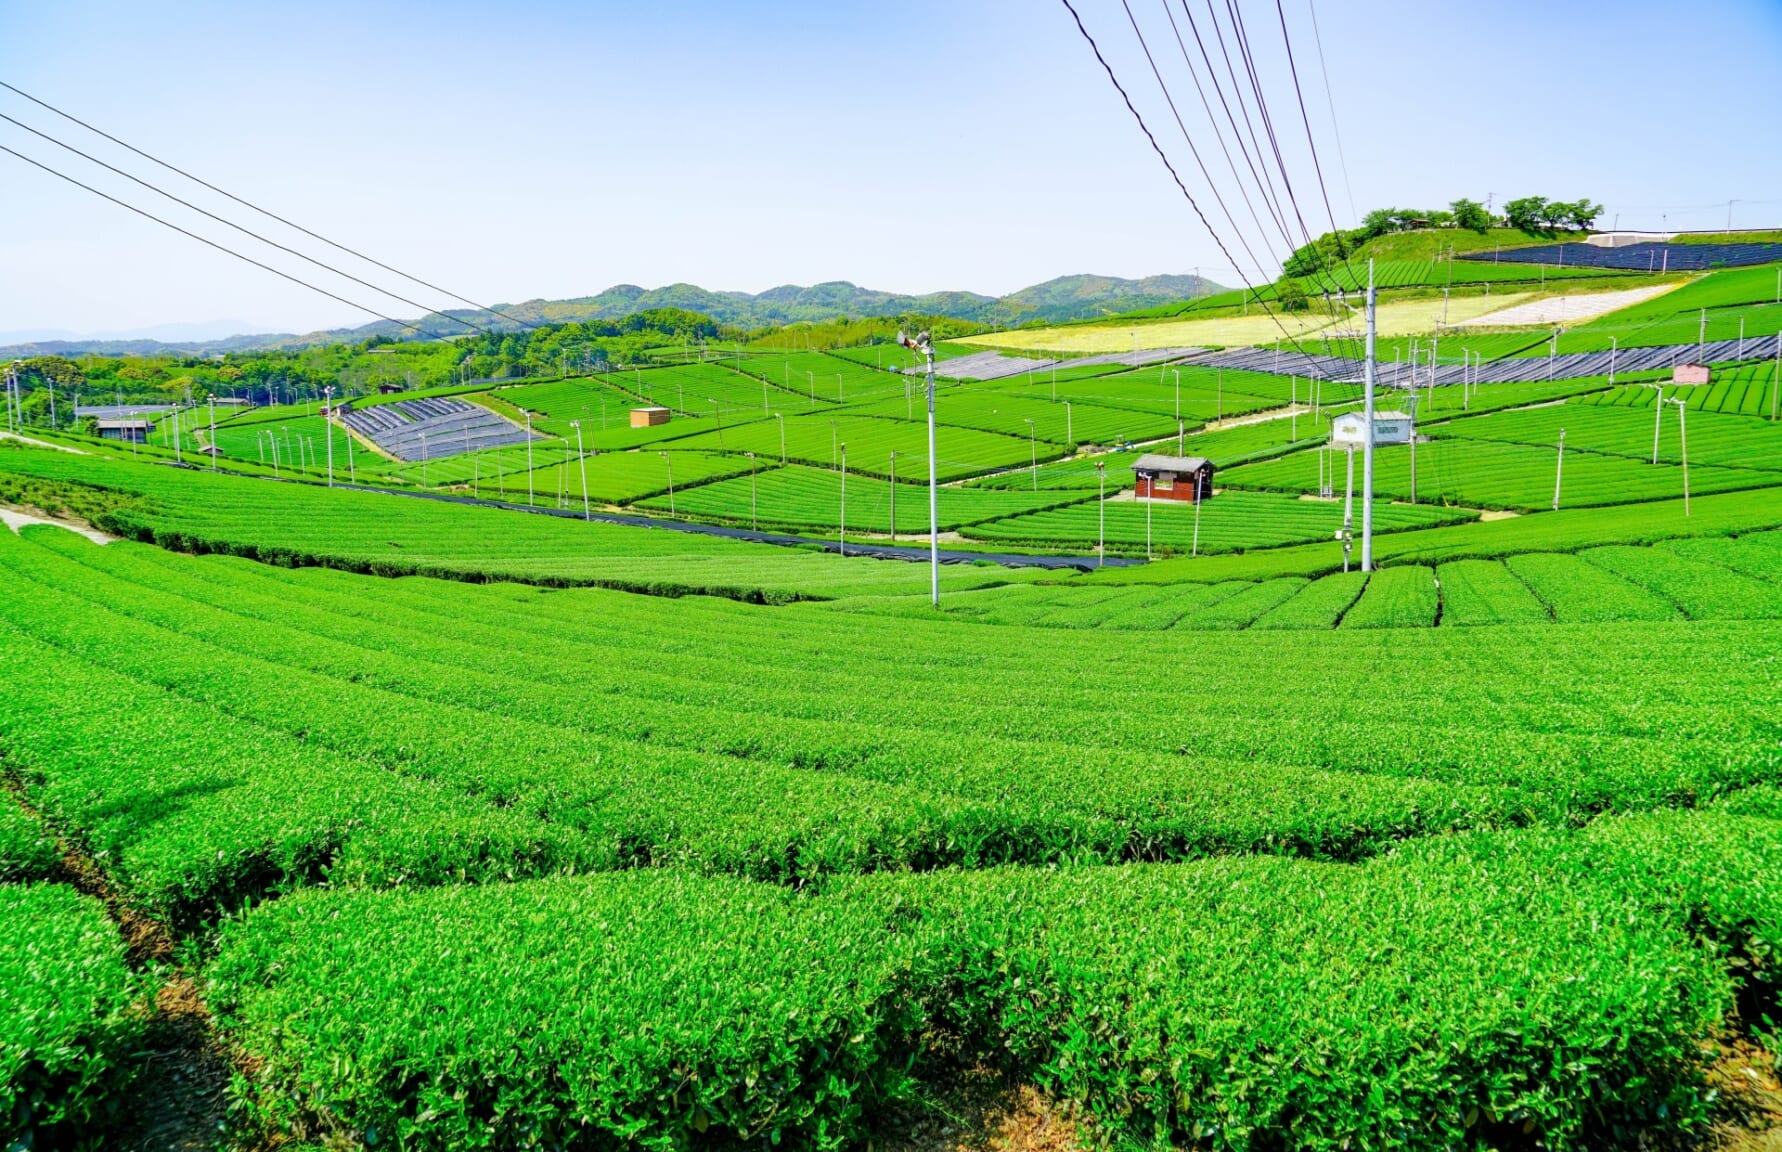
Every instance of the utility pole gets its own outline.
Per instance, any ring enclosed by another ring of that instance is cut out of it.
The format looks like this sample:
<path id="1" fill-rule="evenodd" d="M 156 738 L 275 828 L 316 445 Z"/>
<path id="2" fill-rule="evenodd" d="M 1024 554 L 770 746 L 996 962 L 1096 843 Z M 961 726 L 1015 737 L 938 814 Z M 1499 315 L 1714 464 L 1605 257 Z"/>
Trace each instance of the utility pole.
<path id="1" fill-rule="evenodd" d="M 933 345 L 928 331 L 920 331 L 913 340 L 900 331 L 898 335 L 900 344 L 923 355 L 926 363 L 927 409 L 931 560 L 931 597 L 933 606 L 938 610 L 940 604 L 938 542 L 938 490 L 935 425 L 935 385 Z"/>
<path id="2" fill-rule="evenodd" d="M 1102 567 L 1105 559 L 1105 471 L 1106 465 L 1104 461 L 1097 461 L 1096 466 L 1098 477 L 1098 531 L 1097 568 Z"/>
<path id="3" fill-rule="evenodd" d="M 217 467 L 218 446 L 216 440 L 214 397 L 206 397 L 209 408 L 209 433 L 208 454 L 210 458 L 211 471 L 215 471 Z"/>
<path id="4" fill-rule="evenodd" d="M 895 461 L 896 453 L 894 449 L 890 453 L 890 479 L 889 500 L 890 534 L 891 540 L 895 544 L 896 536 L 895 505 L 896 482 L 895 473 Z"/>
<path id="5" fill-rule="evenodd" d="M 758 531 L 757 468 L 756 455 L 753 451 L 746 453 L 751 462 L 750 478 L 751 482 L 751 529 Z"/>
<path id="6" fill-rule="evenodd" d="M 1679 419 L 1679 431 L 1685 513 L 1686 517 L 1690 517 L 1690 500 L 1685 421 L 1686 401 L 1680 398 L 1672 398 L 1669 402 L 1677 406 Z"/>
<path id="7" fill-rule="evenodd" d="M 846 477 L 847 473 L 846 465 L 845 443 L 839 445 L 840 461 L 840 493 L 838 531 L 840 554 L 846 557 L 845 516 Z"/>
<path id="8" fill-rule="evenodd" d="M 526 413 L 526 431 L 527 435 L 526 448 L 528 488 L 528 507 L 534 507 L 535 497 L 534 491 L 535 483 L 533 467 L 533 443 L 531 414 L 529 409 Z"/>
<path id="9" fill-rule="evenodd" d="M 583 442 L 582 425 L 581 420 L 574 420 L 570 422 L 577 432 L 577 449 L 585 522 L 591 520 L 586 474 L 586 459 Z"/>
<path id="10" fill-rule="evenodd" d="M 1377 295 L 1374 280 L 1374 260 L 1370 257 L 1365 309 L 1366 325 L 1364 372 L 1364 455 L 1362 509 L 1362 545 L 1361 568 L 1365 573 L 1373 570 L 1372 542 L 1375 435 L 1376 331 Z M 1351 451 L 1351 474 L 1353 469 L 1353 455 Z"/>
<path id="11" fill-rule="evenodd" d="M 1195 515 L 1191 548 L 1191 559 L 1198 556 L 1198 542 L 1201 508 L 1204 495 L 1201 490 L 1199 474 L 1197 473 L 1194 480 L 1195 491 L 1194 495 Z"/>
<path id="12" fill-rule="evenodd" d="M 323 389 L 324 397 L 324 407 L 326 411 L 324 423 L 324 432 L 326 441 L 327 483 L 331 489 L 334 485 L 333 477 L 332 446 L 332 431 L 333 407 L 331 401 L 333 386 L 328 386 Z"/>
<path id="13" fill-rule="evenodd" d="M 667 473 L 667 482 L 671 516 L 676 515 L 674 501 L 674 489 L 672 479 L 672 464 L 669 452 L 657 452 L 664 460 Z"/>
<path id="14" fill-rule="evenodd" d="M 1033 418 L 1024 418 L 1024 422 L 1028 424 L 1030 435 L 1030 465 L 1032 478 L 1033 490 L 1038 492 L 1037 473 L 1037 447 L 1035 427 L 1035 422 Z"/>
<path id="15" fill-rule="evenodd" d="M 1564 448 L 1565 440 L 1565 430 L 1561 428 L 1559 434 L 1558 447 L 1557 451 L 1555 487 L 1552 505 L 1552 510 L 1558 511 L 1560 506 Z"/>

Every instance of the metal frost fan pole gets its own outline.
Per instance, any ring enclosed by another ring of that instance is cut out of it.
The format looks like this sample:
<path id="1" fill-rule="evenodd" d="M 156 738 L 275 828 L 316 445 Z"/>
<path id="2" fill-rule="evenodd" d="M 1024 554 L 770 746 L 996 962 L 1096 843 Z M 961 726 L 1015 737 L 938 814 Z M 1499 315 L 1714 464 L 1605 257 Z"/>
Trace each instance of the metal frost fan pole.
<path id="1" fill-rule="evenodd" d="M 924 356 L 926 369 L 927 411 L 931 561 L 931 598 L 933 606 L 938 609 L 940 604 L 938 544 L 938 492 L 935 417 L 935 391 L 934 354 L 931 336 L 927 330 L 921 330 L 913 339 L 900 330 L 898 337 L 899 344 Z"/>

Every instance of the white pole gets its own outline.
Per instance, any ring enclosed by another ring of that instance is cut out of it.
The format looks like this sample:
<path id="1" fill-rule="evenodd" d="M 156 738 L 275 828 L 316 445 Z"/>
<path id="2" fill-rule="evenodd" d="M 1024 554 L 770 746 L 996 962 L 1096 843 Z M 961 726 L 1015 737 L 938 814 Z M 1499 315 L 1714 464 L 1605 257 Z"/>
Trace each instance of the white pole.
<path id="1" fill-rule="evenodd" d="M 583 445 L 583 438 L 581 421 L 571 421 L 577 432 L 578 458 L 585 522 L 591 520 L 588 491 L 586 477 L 586 458 Z"/>
<path id="2" fill-rule="evenodd" d="M 1683 491 L 1686 517 L 1690 516 L 1690 500 L 1685 421 L 1686 403 L 1683 399 L 1673 398 L 1672 402 L 1678 406 L 1680 449 L 1682 468 Z"/>
<path id="3" fill-rule="evenodd" d="M 1024 422 L 1028 423 L 1030 434 L 1030 465 L 1034 492 L 1038 492 L 1037 473 L 1037 449 L 1035 423 L 1033 418 L 1024 418 Z"/>
<path id="4" fill-rule="evenodd" d="M 1611 335 L 1611 351 L 1609 367 L 1608 380 L 1609 384 L 1613 387 L 1615 379 L 1615 368 L 1617 348 L 1617 338 Z"/>
<path id="5" fill-rule="evenodd" d="M 1098 531 L 1097 568 L 1102 567 L 1105 559 L 1105 462 L 1099 461 L 1095 464 L 1098 472 Z"/>
<path id="6" fill-rule="evenodd" d="M 890 536 L 894 544 L 896 539 L 895 514 L 895 494 L 896 490 L 895 471 L 895 450 L 891 450 L 890 455 L 890 478 L 889 501 Z"/>
<path id="7" fill-rule="evenodd" d="M 1565 437 L 1565 430 L 1561 428 L 1559 434 L 1558 447 L 1557 452 L 1555 486 L 1552 509 L 1557 512 L 1560 506 L 1561 492 L 1561 485 L 1563 473 L 1563 460 Z"/>
<path id="8" fill-rule="evenodd" d="M 846 553 L 845 528 L 846 459 L 845 450 L 845 442 L 839 446 L 840 460 L 840 497 L 838 531 L 840 546 L 840 554 L 845 557 Z"/>
<path id="9" fill-rule="evenodd" d="M 328 410 L 328 415 L 324 422 L 324 432 L 326 440 L 327 470 L 328 486 L 333 488 L 332 437 L 332 430 L 333 408 L 331 401 L 333 387 L 324 387 L 324 405 Z"/>
<path id="10" fill-rule="evenodd" d="M 757 465 L 755 452 L 748 452 L 748 456 L 751 461 L 751 528 L 758 531 Z"/>
<path id="11" fill-rule="evenodd" d="M 1665 401 L 1662 384 L 1655 384 L 1655 415 L 1654 438 L 1652 462 L 1655 466 L 1659 463 L 1659 447 L 1661 430 L 1662 412 Z"/>
<path id="12" fill-rule="evenodd" d="M 1071 402 L 1067 401 L 1065 403 L 1067 422 L 1067 447 L 1074 453 L 1075 449 L 1074 430 L 1072 420 L 1072 413 Z"/>
<path id="13" fill-rule="evenodd" d="M 526 426 L 527 438 L 526 447 L 528 490 L 528 508 L 534 506 L 535 500 L 534 488 L 535 482 L 533 468 L 533 448 L 531 414 L 528 410 L 526 416 Z"/>
<path id="14" fill-rule="evenodd" d="M 215 470 L 217 466 L 217 448 L 215 430 L 214 397 L 206 397 L 209 408 L 209 451 L 211 470 Z"/>
<path id="15" fill-rule="evenodd" d="M 935 419 L 935 386 L 933 347 L 927 340 L 921 340 L 926 359 L 927 393 L 927 421 L 931 547 L 931 596 L 933 605 L 937 610 L 940 605 L 938 544 L 938 492 Z"/>
<path id="16" fill-rule="evenodd" d="M 1352 548 L 1352 541 L 1354 481 L 1354 450 L 1352 444 L 1347 447 L 1347 469 L 1346 492 L 1344 506 L 1343 531 L 1344 572 L 1349 571 L 1350 555 Z"/>
<path id="17" fill-rule="evenodd" d="M 1152 557 L 1152 508 L 1155 480 L 1154 474 L 1147 482 L 1147 494 L 1145 499 L 1146 517 L 1146 557 L 1148 562 Z"/>
<path id="18" fill-rule="evenodd" d="M 1194 478 L 1195 492 L 1194 498 L 1195 508 L 1195 515 L 1191 551 L 1191 557 L 1197 557 L 1198 551 L 1198 540 L 1202 498 L 1199 482 L 1199 477 L 1197 473 Z"/>
<path id="19" fill-rule="evenodd" d="M 1374 261 L 1370 257 L 1368 286 L 1366 297 L 1366 330 L 1364 372 L 1364 459 L 1362 505 L 1362 545 L 1361 568 L 1365 573 L 1373 570 L 1372 544 L 1375 437 L 1376 313 L 1377 297 L 1374 281 Z"/>

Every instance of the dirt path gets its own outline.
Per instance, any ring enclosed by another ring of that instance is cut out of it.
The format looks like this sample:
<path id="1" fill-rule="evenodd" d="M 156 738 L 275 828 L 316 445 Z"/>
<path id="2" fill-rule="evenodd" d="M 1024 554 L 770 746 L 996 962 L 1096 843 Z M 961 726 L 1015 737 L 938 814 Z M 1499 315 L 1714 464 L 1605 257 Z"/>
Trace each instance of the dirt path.
<path id="1" fill-rule="evenodd" d="M 230 1055 L 215 1036 L 209 1011 L 193 978 L 176 964 L 174 941 L 164 926 L 133 909 L 118 893 L 90 855 L 57 834 L 56 842 L 61 854 L 61 880 L 101 903 L 117 927 L 126 946 L 126 959 L 132 968 L 162 972 L 163 980 L 144 1042 L 141 1069 L 124 1102 L 123 1115 L 129 1118 L 108 1146 L 127 1152 L 214 1152 L 221 1147 L 242 1148 L 226 1136 L 227 1091 L 232 1069 Z M 6 777 L 0 802 L 16 802 L 38 821 L 42 819 L 15 778 Z"/>
<path id="2" fill-rule="evenodd" d="M 0 522 L 17 534 L 23 527 L 33 524 L 48 524 L 72 531 L 102 545 L 111 542 L 114 538 L 84 523 L 45 517 L 19 511 L 11 508 L 0 506 Z"/>

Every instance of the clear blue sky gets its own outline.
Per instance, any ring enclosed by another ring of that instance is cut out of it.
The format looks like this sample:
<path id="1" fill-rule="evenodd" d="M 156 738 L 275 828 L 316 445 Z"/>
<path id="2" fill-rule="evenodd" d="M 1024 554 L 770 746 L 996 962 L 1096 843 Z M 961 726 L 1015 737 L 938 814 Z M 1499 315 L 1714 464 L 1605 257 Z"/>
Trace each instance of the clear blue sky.
<path id="1" fill-rule="evenodd" d="M 588 295 L 620 281 L 746 290 L 840 278 L 883 289 L 1007 291 L 1065 273 L 1235 275 L 1177 193 L 1056 0 L 857 3 L 303 3 L 0 0 L 0 77 L 227 188 L 390 262 L 484 301 Z M 1720 227 L 1732 197 L 1735 224 L 1782 224 L 1781 4 L 1751 2 L 1464 5 L 1324 0 L 1318 9 L 1349 181 L 1339 165 L 1304 0 L 1283 0 L 1337 219 L 1381 205 L 1434 206 L 1462 194 L 1591 196 L 1625 227 Z M 226 328 L 305 330 L 366 317 L 187 241 L 0 154 L 0 331 L 117 331 L 222 320 Z M 1076 3 L 1215 224 L 1230 237 L 1150 77 L 1118 0 Z M 1270 0 L 1243 0 L 1264 83 L 1310 229 L 1329 226 L 1310 168 Z M 1157 0 L 1131 0 L 1190 125 L 1210 154 L 1211 139 Z M 149 205 L 153 199 L 0 121 L 0 142 Z M 1 90 L 0 111 L 78 142 L 79 131 Z M 413 309 L 336 284 L 401 316 Z"/>

